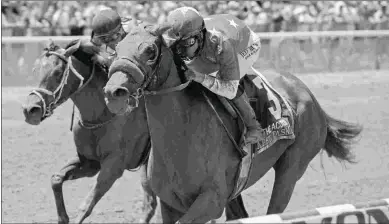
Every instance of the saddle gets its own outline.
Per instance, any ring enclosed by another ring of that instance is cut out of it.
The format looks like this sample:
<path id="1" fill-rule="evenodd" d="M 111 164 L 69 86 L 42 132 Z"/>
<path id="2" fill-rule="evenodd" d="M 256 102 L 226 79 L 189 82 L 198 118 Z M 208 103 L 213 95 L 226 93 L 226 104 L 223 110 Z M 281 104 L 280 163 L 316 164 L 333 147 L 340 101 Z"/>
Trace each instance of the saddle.
<path id="1" fill-rule="evenodd" d="M 259 71 L 253 70 L 257 74 L 247 75 L 241 79 L 240 83 L 244 88 L 246 93 L 250 99 L 250 103 L 254 110 L 257 118 L 263 130 L 263 139 L 256 143 L 249 145 L 244 145 L 237 147 L 242 158 L 239 170 L 239 174 L 237 177 L 234 192 L 230 195 L 230 199 L 237 197 L 245 188 L 248 179 L 250 175 L 251 167 L 253 158 L 263 152 L 270 147 L 276 142 L 281 139 L 295 139 L 294 128 L 294 113 L 289 104 L 270 84 L 266 79 Z M 246 132 L 246 128 L 242 118 L 234 105 L 224 98 L 220 97 L 218 98 L 224 106 L 226 110 L 230 113 L 233 118 L 238 120 L 239 127 L 241 131 L 241 138 L 239 142 L 243 142 L 243 138 Z"/>

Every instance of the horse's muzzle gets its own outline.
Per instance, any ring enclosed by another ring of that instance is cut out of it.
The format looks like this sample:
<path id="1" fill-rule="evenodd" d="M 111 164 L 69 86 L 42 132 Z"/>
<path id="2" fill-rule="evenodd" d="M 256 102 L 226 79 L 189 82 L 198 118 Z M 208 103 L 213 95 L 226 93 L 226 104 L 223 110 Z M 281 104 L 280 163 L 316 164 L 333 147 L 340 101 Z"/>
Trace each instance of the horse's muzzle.
<path id="1" fill-rule="evenodd" d="M 25 122 L 32 125 L 38 125 L 41 123 L 43 115 L 43 110 L 41 106 L 37 105 L 24 105 L 22 106 L 23 110 L 23 113 L 25 117 Z"/>
<path id="2" fill-rule="evenodd" d="M 117 114 L 122 114 L 126 112 L 129 112 L 134 108 L 130 105 L 129 104 L 130 94 L 127 88 L 123 87 L 111 86 L 106 86 L 105 88 L 104 86 L 105 101 L 108 108 L 112 113 Z"/>

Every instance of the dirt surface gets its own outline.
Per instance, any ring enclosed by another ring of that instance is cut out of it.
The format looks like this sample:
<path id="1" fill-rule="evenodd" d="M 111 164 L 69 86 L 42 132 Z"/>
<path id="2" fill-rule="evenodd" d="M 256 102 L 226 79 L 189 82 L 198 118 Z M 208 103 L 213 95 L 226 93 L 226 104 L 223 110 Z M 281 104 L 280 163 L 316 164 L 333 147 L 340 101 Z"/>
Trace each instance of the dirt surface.
<path id="1" fill-rule="evenodd" d="M 287 211 L 295 211 L 337 204 L 361 202 L 389 197 L 389 128 L 389 71 L 361 71 L 349 73 L 306 74 L 299 76 L 312 90 L 325 110 L 330 114 L 342 119 L 363 124 L 364 128 L 360 141 L 354 148 L 358 164 L 343 166 L 323 153 L 318 155 L 311 163 L 309 168 L 296 187 Z M 56 110 L 55 114 L 39 126 L 31 126 L 25 123 L 20 104 L 31 87 L 9 87 L 3 82 L 2 94 L 2 223 L 28 222 L 51 223 L 57 220 L 54 200 L 50 184 L 51 174 L 60 169 L 65 162 L 75 154 L 75 148 L 69 128 L 72 103 L 68 102 Z M 86 223 L 109 223 L 137 222 L 140 217 L 141 193 L 138 173 L 126 172 L 99 203 Z M 250 216 L 265 215 L 270 197 L 274 174 L 272 170 L 251 188 L 243 192 L 243 197 Z M 64 196 L 70 218 L 74 220 L 79 205 L 85 197 L 96 178 L 86 178 L 79 180 L 64 183 Z M 153 221 L 160 222 L 160 215 L 158 211 Z M 225 220 L 223 215 L 218 221 Z M 320 167 L 323 162 L 324 170 Z"/>

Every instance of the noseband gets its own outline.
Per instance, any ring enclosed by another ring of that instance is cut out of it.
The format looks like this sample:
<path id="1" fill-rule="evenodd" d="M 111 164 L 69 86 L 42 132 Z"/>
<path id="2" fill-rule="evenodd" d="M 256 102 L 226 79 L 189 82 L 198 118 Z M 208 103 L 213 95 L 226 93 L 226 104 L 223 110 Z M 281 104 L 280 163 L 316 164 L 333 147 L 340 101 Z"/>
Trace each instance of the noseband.
<path id="1" fill-rule="evenodd" d="M 95 64 L 93 64 L 92 72 L 88 80 L 84 84 L 84 77 L 75 69 L 73 65 L 71 56 L 67 57 L 54 51 L 49 50 L 45 53 L 48 57 L 50 55 L 54 55 L 61 59 L 67 66 L 64 72 L 60 83 L 58 87 L 54 91 L 50 91 L 46 89 L 42 88 L 36 88 L 31 91 L 29 95 L 33 94 L 39 97 L 43 105 L 43 111 L 41 119 L 42 120 L 52 115 L 55 108 L 59 106 L 61 102 L 60 101 L 64 88 L 67 83 L 68 79 L 70 75 L 70 70 L 80 81 L 80 83 L 77 90 L 68 97 L 70 97 L 77 93 L 87 85 L 91 81 L 94 76 L 95 70 Z M 50 100 L 46 103 L 45 98 L 44 100 L 43 94 L 48 95 Z"/>

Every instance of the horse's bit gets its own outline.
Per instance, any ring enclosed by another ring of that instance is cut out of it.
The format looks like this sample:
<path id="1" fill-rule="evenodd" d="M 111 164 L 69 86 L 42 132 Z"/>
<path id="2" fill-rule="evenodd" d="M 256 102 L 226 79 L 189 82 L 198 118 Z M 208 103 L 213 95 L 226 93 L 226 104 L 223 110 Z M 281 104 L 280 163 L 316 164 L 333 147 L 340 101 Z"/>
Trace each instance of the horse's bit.
<path id="1" fill-rule="evenodd" d="M 54 55 L 61 59 L 67 65 L 66 69 L 59 85 L 53 92 L 42 88 L 36 88 L 31 91 L 29 95 L 33 94 L 39 97 L 42 102 L 43 106 L 43 111 L 41 119 L 42 120 L 52 115 L 55 108 L 59 105 L 59 101 L 62 95 L 63 90 L 67 82 L 71 70 L 76 77 L 81 80 L 77 90 L 68 97 L 70 97 L 78 92 L 86 86 L 93 78 L 95 69 L 95 65 L 93 65 L 92 73 L 87 81 L 84 84 L 84 77 L 76 70 L 72 64 L 71 55 L 67 59 L 65 56 L 54 51 L 48 51 L 44 54 L 49 55 Z M 46 102 L 42 94 L 43 93 L 49 95 L 53 99 L 50 103 L 46 104 Z"/>

